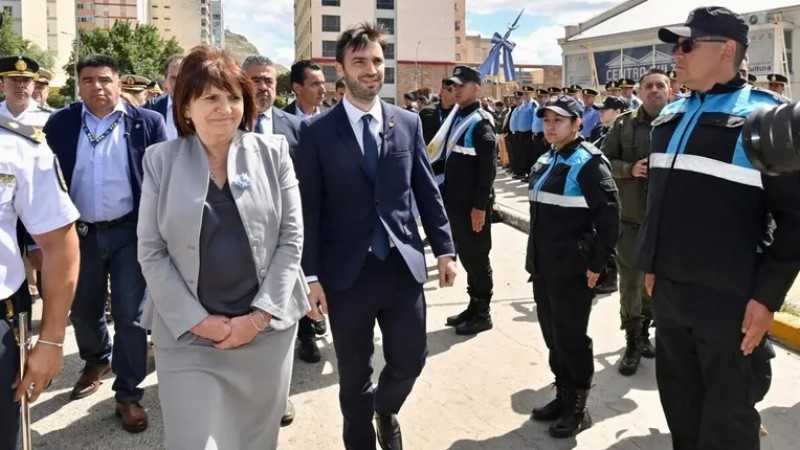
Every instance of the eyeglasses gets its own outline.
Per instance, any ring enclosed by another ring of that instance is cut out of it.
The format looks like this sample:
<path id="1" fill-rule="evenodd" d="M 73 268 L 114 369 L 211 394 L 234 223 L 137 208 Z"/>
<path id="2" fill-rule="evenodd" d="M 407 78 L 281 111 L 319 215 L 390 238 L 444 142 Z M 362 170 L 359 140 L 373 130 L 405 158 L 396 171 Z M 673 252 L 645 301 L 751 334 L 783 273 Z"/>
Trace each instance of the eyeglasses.
<path id="1" fill-rule="evenodd" d="M 691 38 L 679 43 L 675 43 L 673 46 L 673 54 L 675 54 L 679 48 L 684 54 L 690 53 L 696 47 L 697 43 L 704 42 L 709 42 L 724 43 L 728 40 L 720 39 L 699 39 Z"/>

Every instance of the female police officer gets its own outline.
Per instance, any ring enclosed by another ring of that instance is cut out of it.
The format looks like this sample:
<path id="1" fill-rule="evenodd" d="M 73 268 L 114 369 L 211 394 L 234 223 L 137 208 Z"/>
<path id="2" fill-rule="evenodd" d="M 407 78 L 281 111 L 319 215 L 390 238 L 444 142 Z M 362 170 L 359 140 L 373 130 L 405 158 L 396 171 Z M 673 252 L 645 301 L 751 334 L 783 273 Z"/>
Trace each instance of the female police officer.
<path id="1" fill-rule="evenodd" d="M 591 419 L 585 407 L 593 373 L 592 339 L 586 334 L 594 290 L 599 274 L 613 253 L 618 234 L 619 218 L 619 200 L 608 162 L 599 150 L 580 136 L 582 108 L 575 99 L 559 95 L 537 111 L 537 115 L 544 118 L 545 139 L 552 144 L 550 151 L 541 156 L 532 169 L 529 192 L 531 221 L 526 266 L 533 277 L 533 291 L 539 322 L 549 353 L 549 364 L 555 377 L 556 399 L 545 406 L 533 410 L 532 419 L 543 421 L 555 421 L 550 428 L 551 436 L 561 438 L 572 436 L 591 425 Z"/>

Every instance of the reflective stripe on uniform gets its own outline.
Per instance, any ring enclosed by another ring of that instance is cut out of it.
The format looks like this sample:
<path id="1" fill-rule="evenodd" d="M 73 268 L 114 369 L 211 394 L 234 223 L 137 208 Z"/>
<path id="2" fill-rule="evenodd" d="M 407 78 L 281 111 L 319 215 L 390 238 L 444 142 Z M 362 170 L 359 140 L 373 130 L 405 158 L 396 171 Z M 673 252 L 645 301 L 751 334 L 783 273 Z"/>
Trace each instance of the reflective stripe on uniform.
<path id="1" fill-rule="evenodd" d="M 456 144 L 452 150 L 452 152 L 472 156 L 476 156 L 476 152 L 475 148 L 470 148 L 462 146 L 457 145 Z"/>
<path id="2" fill-rule="evenodd" d="M 757 170 L 743 167 L 736 165 L 696 155 L 684 154 L 677 154 L 654 153 L 650 155 L 649 164 L 649 168 L 656 168 L 669 169 L 672 167 L 679 170 L 683 170 L 707 175 L 741 184 L 747 185 L 759 188 L 763 188 L 761 175 Z M 675 159 L 673 167 L 673 157 Z"/>
<path id="3" fill-rule="evenodd" d="M 529 190 L 529 201 L 571 208 L 588 208 L 588 204 L 583 196 L 568 196 L 556 194 L 548 192 Z"/>

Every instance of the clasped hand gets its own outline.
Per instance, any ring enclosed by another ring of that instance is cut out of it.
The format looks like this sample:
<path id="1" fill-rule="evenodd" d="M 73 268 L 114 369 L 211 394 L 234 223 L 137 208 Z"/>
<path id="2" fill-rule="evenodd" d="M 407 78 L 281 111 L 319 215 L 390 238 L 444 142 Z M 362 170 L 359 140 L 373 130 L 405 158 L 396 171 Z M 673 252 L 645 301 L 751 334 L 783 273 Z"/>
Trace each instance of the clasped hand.
<path id="1" fill-rule="evenodd" d="M 220 349 L 232 349 L 250 343 L 260 331 L 253 324 L 249 315 L 245 315 L 232 318 L 218 315 L 210 315 L 193 327 L 190 331 L 200 337 L 210 340 L 214 342 L 214 347 Z"/>

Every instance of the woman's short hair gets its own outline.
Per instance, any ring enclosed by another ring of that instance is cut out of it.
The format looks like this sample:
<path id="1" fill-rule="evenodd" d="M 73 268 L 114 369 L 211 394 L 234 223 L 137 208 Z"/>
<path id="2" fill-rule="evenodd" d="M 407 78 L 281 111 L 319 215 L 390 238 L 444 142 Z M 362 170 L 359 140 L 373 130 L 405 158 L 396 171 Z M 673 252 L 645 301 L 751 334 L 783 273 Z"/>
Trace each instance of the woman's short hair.
<path id="1" fill-rule="evenodd" d="M 238 87 L 242 94 L 244 109 L 243 119 L 238 128 L 247 132 L 252 130 L 256 115 L 256 107 L 252 85 L 245 73 L 230 54 L 221 48 L 207 45 L 202 45 L 193 48 L 183 60 L 181 64 L 173 96 L 173 117 L 179 136 L 187 136 L 196 133 L 194 124 L 186 118 L 186 111 L 191 103 L 202 95 L 212 86 L 231 93 Z"/>

